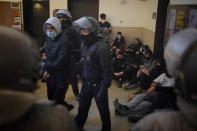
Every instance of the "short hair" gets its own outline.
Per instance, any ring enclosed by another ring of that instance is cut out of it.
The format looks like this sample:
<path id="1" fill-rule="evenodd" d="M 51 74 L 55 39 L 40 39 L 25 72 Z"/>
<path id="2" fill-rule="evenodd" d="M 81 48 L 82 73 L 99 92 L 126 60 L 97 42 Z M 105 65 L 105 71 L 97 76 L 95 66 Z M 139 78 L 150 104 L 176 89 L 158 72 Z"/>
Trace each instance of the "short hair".
<path id="1" fill-rule="evenodd" d="M 149 50 L 150 49 L 148 45 L 144 45 L 143 47 L 145 50 Z"/>
<path id="2" fill-rule="evenodd" d="M 106 17 L 106 16 L 103 12 L 101 15 L 100 13 L 100 18 L 101 18 L 105 19 Z"/>
<path id="3" fill-rule="evenodd" d="M 139 41 L 141 40 L 137 37 L 133 38 Z"/>
<path id="4" fill-rule="evenodd" d="M 120 32 L 118 32 L 116 33 L 122 35 L 122 33 Z"/>
<path id="5" fill-rule="evenodd" d="M 152 51 L 151 50 L 147 50 L 146 52 L 145 50 L 145 54 L 147 54 L 152 55 Z"/>

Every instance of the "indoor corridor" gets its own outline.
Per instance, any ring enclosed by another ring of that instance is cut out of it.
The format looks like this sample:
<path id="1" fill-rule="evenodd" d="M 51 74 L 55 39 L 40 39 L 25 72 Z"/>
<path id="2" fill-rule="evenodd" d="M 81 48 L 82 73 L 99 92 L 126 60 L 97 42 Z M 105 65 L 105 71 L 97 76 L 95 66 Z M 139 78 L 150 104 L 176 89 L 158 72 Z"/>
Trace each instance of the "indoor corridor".
<path id="1" fill-rule="evenodd" d="M 109 89 L 109 104 L 111 116 L 112 131 L 127 131 L 132 128 L 133 123 L 130 123 L 127 118 L 128 117 L 119 116 L 115 115 L 114 107 L 113 102 L 117 97 L 121 104 L 122 103 L 126 103 L 129 95 L 132 93 L 133 89 L 127 90 L 126 90 L 123 88 L 117 88 L 116 82 L 114 81 L 113 80 L 111 86 Z M 93 100 L 90 109 L 87 121 L 86 120 L 85 129 L 87 131 L 99 131 L 101 127 L 101 122 L 98 110 L 95 102 L 93 98 Z M 78 108 L 78 103 L 75 98 L 74 94 L 73 94 L 71 86 L 70 85 L 67 93 L 66 96 L 66 101 L 74 105 L 74 109 L 70 112 L 73 118 L 76 116 Z M 46 87 L 46 83 L 39 83 L 40 87 L 37 91 L 38 94 L 45 99 L 47 99 Z M 81 82 L 79 82 L 79 87 L 81 87 Z"/>

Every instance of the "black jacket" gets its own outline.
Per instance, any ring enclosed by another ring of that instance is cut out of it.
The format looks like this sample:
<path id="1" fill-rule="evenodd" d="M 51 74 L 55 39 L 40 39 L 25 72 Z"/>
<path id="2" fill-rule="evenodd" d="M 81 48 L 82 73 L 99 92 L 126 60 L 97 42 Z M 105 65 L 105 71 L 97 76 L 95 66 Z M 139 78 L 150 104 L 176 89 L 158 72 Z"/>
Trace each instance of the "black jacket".
<path id="1" fill-rule="evenodd" d="M 112 72 L 111 55 L 109 49 L 106 43 L 100 40 L 97 40 L 96 42 L 89 47 L 82 45 L 81 59 L 83 63 L 83 74 L 82 78 L 85 80 L 90 81 L 98 81 L 100 84 L 101 88 L 107 88 L 110 86 L 112 78 Z"/>
<path id="2" fill-rule="evenodd" d="M 46 40 L 46 46 L 45 53 L 47 58 L 45 62 L 44 67 L 49 73 L 49 74 L 51 73 L 60 72 L 64 73 L 69 70 L 70 56 L 70 42 L 66 36 L 65 38 L 65 36 L 61 34 L 58 36 L 53 40 L 47 37 Z"/>

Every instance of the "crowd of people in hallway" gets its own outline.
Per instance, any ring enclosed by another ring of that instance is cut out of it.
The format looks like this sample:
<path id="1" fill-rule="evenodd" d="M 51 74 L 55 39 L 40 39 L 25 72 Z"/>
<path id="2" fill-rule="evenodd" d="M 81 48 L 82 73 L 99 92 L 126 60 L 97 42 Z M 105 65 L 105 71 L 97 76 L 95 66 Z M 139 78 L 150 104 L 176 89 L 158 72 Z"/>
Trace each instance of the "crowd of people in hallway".
<path id="1" fill-rule="evenodd" d="M 196 68 L 197 46 L 197 29 L 187 29 L 178 33 L 170 39 L 165 49 L 164 58 L 158 58 L 154 56 L 149 46 L 144 44 L 138 37 L 134 38 L 131 44 L 127 44 L 122 32 L 117 32 L 117 36 L 109 43 L 109 36 L 112 30 L 111 24 L 107 22 L 105 14 L 100 14 L 101 22 L 92 17 L 85 16 L 73 22 L 71 13 L 67 9 L 62 9 L 57 12 L 56 17 L 51 17 L 43 24 L 43 31 L 46 35 L 46 39 L 39 49 L 34 41 L 29 36 L 8 27 L 0 27 L 0 70 L 1 74 L 0 91 L 0 109 L 0 130 L 5 131 L 15 130 L 18 131 L 28 130 L 32 131 L 39 130 L 49 130 L 53 131 L 72 130 L 72 131 L 83 130 L 87 119 L 92 100 L 94 97 L 99 112 L 102 123 L 101 131 L 111 131 L 111 121 L 108 96 L 108 89 L 111 85 L 113 78 L 117 83 L 117 88 L 121 88 L 126 90 L 134 90 L 126 103 L 121 104 L 118 99 L 118 95 L 114 102 L 115 114 L 121 116 L 127 116 L 129 121 L 134 123 L 137 122 L 130 130 L 135 131 L 158 131 L 167 130 L 172 131 L 176 130 L 193 131 L 197 129 L 196 121 L 197 84 L 195 80 L 197 72 Z M 75 106 L 64 100 L 70 83 L 74 94 L 79 105 L 78 112 L 73 119 L 68 112 Z M 33 92 L 38 88 L 37 81 L 41 79 L 47 86 L 47 96 L 49 101 L 43 101 Z M 82 82 L 82 86 L 80 92 L 78 85 L 79 78 Z M 176 94 L 174 90 L 178 90 Z"/>

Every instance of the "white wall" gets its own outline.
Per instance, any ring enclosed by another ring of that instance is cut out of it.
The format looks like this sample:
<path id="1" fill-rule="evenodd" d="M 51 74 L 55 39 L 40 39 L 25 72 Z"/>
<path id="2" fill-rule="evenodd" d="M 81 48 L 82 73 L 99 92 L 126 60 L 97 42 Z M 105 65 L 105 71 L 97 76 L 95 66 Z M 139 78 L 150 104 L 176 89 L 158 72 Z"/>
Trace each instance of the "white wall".
<path id="1" fill-rule="evenodd" d="M 67 9 L 67 0 L 49 0 L 50 2 L 50 16 L 53 16 L 53 10 L 56 9 Z"/>
<path id="2" fill-rule="evenodd" d="M 157 10 L 158 0 L 147 0 L 146 4 L 145 15 L 144 27 L 154 32 L 155 32 L 156 20 L 157 19 L 153 19 L 152 16 L 153 12 L 156 12 L 157 14 Z"/>
<path id="3" fill-rule="evenodd" d="M 186 4 L 197 4 L 197 0 L 170 0 L 170 4 L 173 5 Z"/>
<path id="4" fill-rule="evenodd" d="M 124 0 L 128 3 L 124 4 L 121 4 L 120 1 L 122 0 L 100 0 L 99 3 L 99 14 L 104 13 L 106 13 L 107 17 L 112 25 L 113 26 L 133 27 L 142 27 L 144 26 L 145 14 L 145 8 L 147 7 L 146 4 L 148 4 L 144 1 L 136 0 Z"/>

